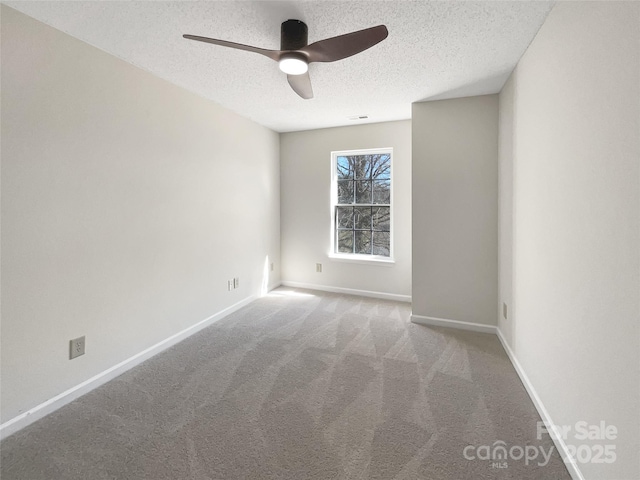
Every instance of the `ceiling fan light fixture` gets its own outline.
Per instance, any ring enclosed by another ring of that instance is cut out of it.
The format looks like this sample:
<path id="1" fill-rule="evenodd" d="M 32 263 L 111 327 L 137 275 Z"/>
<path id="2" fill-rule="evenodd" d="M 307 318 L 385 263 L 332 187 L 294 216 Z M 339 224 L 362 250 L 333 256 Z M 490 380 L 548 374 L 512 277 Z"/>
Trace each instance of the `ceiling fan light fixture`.
<path id="1" fill-rule="evenodd" d="M 280 70 L 289 75 L 300 75 L 306 73 L 308 70 L 308 63 L 303 59 L 299 56 L 293 55 L 284 55 L 279 61 L 279 66 Z"/>
<path id="2" fill-rule="evenodd" d="M 361 30 L 321 40 L 308 45 L 308 30 L 306 24 L 300 20 L 290 19 L 281 24 L 281 35 L 280 50 L 271 50 L 218 39 L 187 34 L 182 35 L 187 39 L 260 54 L 279 63 L 280 70 L 287 74 L 287 81 L 296 94 L 305 100 L 313 98 L 313 91 L 308 71 L 308 65 L 313 62 L 335 62 L 357 54 L 372 47 L 387 38 L 388 31 L 385 25 L 379 25 Z"/>

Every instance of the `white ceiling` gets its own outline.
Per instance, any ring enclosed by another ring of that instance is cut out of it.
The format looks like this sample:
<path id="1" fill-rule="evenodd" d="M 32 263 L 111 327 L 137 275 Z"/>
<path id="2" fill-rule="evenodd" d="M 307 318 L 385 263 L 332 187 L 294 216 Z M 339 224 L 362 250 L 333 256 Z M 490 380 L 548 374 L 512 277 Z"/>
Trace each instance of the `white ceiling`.
<path id="1" fill-rule="evenodd" d="M 280 132 L 411 118 L 411 102 L 494 93 L 498 92 L 544 21 L 553 4 L 553 0 L 537 1 L 323 1 L 101 1 L 4 1 L 7 5 L 169 81 L 197 93 L 261 124 Z M 185 33 L 222 39 L 269 49 L 280 49 L 280 23 L 290 18 L 302 20 L 309 26 L 309 43 L 380 24 L 387 25 L 390 37 L 363 53 L 337 62 L 310 64 L 310 72 L 315 98 L 304 101 L 292 91 L 276 63 L 261 55 L 182 39 Z M 349 116 L 370 115 L 367 120 L 351 121 Z"/>

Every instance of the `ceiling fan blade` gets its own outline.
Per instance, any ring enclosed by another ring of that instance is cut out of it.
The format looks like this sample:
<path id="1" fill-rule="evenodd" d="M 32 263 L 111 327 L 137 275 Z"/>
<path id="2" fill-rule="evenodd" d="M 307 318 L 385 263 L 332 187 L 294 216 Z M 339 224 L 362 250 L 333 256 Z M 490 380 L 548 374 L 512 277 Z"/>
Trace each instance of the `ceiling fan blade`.
<path id="1" fill-rule="evenodd" d="M 287 79 L 289 83 L 292 88 L 298 95 L 304 99 L 309 99 L 313 98 L 313 92 L 310 79 L 308 71 L 306 73 L 299 75 L 287 75 Z"/>
<path id="2" fill-rule="evenodd" d="M 361 52 L 375 45 L 388 37 L 388 31 L 385 25 L 379 25 L 370 28 L 334 37 L 316 42 L 304 47 L 299 50 L 307 55 L 309 63 L 314 62 L 331 62 L 343 59 Z"/>
<path id="3" fill-rule="evenodd" d="M 187 39 L 208 43 L 236 49 L 248 51 L 260 54 L 277 61 L 280 59 L 282 52 L 278 50 L 269 50 L 251 46 L 232 42 L 199 36 L 185 34 L 183 37 Z"/>

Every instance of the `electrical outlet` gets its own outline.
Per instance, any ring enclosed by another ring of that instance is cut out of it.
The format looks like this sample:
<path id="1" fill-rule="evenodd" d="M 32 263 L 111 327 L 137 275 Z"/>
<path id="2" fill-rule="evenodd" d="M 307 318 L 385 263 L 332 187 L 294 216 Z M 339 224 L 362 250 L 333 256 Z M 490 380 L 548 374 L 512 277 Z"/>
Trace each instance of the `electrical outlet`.
<path id="1" fill-rule="evenodd" d="M 78 338 L 70 340 L 70 359 L 73 359 L 77 357 L 85 354 L 85 336 L 83 336 Z"/>
<path id="2" fill-rule="evenodd" d="M 233 290 L 234 286 L 234 281 L 232 280 L 228 280 L 228 291 L 229 291 Z"/>
<path id="3" fill-rule="evenodd" d="M 274 269 L 274 264 L 275 263 L 271 262 L 270 267 L 270 271 L 272 271 L 273 273 Z"/>
<path id="4" fill-rule="evenodd" d="M 508 313 L 507 304 L 505 303 L 503 303 L 503 316 L 506 320 L 508 317 Z"/>
<path id="5" fill-rule="evenodd" d="M 240 284 L 240 280 L 239 277 L 235 277 L 233 281 L 233 284 L 234 288 L 239 288 Z"/>
<path id="6" fill-rule="evenodd" d="M 318 273 L 322 273 L 322 264 L 320 263 L 316 263 L 316 272 Z"/>

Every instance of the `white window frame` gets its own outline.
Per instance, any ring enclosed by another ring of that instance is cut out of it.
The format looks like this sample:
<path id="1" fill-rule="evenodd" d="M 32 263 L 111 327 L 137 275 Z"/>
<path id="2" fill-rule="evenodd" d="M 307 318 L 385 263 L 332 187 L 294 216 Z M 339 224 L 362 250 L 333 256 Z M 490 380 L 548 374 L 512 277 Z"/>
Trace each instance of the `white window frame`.
<path id="1" fill-rule="evenodd" d="M 353 263 L 358 263 L 373 264 L 385 266 L 391 266 L 395 264 L 394 255 L 394 172 L 394 161 L 393 148 L 389 147 L 379 148 L 331 151 L 331 178 L 330 201 L 330 215 L 331 221 L 330 238 L 330 250 L 328 256 L 331 260 Z M 390 250 L 390 256 L 385 256 L 369 254 L 341 253 L 336 252 L 336 216 L 335 214 L 337 202 L 337 157 L 342 156 L 368 155 L 378 153 L 389 154 L 390 158 Z"/>

